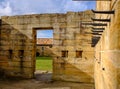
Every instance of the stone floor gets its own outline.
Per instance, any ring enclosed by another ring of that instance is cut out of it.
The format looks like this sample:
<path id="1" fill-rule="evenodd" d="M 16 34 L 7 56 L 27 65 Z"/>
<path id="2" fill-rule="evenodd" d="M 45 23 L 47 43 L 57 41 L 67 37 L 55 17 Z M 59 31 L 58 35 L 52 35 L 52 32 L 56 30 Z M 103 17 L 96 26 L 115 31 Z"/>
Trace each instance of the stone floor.
<path id="1" fill-rule="evenodd" d="M 94 89 L 94 84 L 90 84 L 78 83 L 67 82 L 57 81 L 52 81 L 51 78 L 52 73 L 46 71 L 42 72 L 44 71 L 40 72 L 38 71 L 34 74 L 36 74 L 36 78 L 35 79 L 25 80 L 13 79 L 15 80 L 11 79 L 13 80 L 9 79 L 10 80 L 2 79 L 0 81 L 0 89 Z"/>

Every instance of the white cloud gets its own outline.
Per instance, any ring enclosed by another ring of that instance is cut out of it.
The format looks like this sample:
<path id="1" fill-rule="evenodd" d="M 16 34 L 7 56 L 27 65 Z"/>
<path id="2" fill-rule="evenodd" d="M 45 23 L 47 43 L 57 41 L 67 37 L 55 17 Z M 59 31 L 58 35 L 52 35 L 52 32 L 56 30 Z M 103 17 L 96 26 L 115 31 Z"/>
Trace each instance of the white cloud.
<path id="1" fill-rule="evenodd" d="M 65 4 L 63 9 L 66 11 L 81 11 L 86 10 L 88 6 L 87 5 L 85 2 L 81 1 L 82 2 L 78 1 L 74 1 L 70 0 L 71 1 L 67 0 L 66 0 L 66 4 Z"/>
<path id="2" fill-rule="evenodd" d="M 0 2 L 0 16 L 7 15 L 15 15 L 30 14 L 48 13 L 66 13 L 68 11 L 82 11 L 88 9 L 89 7 L 92 8 L 93 6 L 92 2 L 91 4 L 86 1 L 86 2 L 81 1 L 83 2 L 68 0 L 3 0 L 1 1 Z M 40 37 L 46 38 L 47 37 L 49 38 L 50 36 L 51 38 L 53 34 L 50 35 L 50 32 L 44 33 L 46 32 L 40 32 L 38 31 L 37 35 L 38 39 Z"/>
<path id="3" fill-rule="evenodd" d="M 8 2 L 6 3 L 2 3 L 0 6 L 0 16 L 5 15 L 11 15 L 12 13 L 12 8 L 10 7 L 10 3 Z"/>
<path id="4" fill-rule="evenodd" d="M 28 14 L 33 13 L 53 13 L 59 11 L 59 8 L 53 0 L 35 0 L 37 1 L 31 0 L 20 0 L 22 1 L 16 0 L 9 0 L 10 3 L 12 7 L 16 13 L 13 14 L 23 14 L 30 13 Z"/>
<path id="5" fill-rule="evenodd" d="M 16 15 L 27 14 L 31 14 L 36 13 L 34 14 L 45 13 L 66 13 L 68 11 L 81 11 L 85 10 L 89 8 L 89 5 L 86 0 L 86 2 L 81 1 L 83 2 L 78 1 L 66 0 L 4 0 L 1 2 L 0 0 L 0 15 Z"/>

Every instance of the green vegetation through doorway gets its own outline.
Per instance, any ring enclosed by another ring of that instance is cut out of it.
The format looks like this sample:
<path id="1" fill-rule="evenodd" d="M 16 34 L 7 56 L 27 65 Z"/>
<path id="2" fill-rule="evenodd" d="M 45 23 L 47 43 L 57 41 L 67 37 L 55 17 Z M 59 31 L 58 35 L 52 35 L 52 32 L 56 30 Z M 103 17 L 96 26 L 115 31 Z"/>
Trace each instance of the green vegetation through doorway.
<path id="1" fill-rule="evenodd" d="M 43 70 L 52 71 L 52 57 L 36 57 L 36 70 Z"/>

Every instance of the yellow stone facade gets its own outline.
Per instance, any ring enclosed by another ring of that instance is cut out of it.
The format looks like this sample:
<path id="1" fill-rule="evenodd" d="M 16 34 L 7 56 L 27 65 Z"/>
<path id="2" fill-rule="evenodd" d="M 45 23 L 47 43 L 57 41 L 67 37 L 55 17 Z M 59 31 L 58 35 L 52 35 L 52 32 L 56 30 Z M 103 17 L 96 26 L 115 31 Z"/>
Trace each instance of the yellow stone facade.
<path id="1" fill-rule="evenodd" d="M 111 20 L 112 21 L 107 23 L 108 26 L 105 27 L 105 30 L 102 35 L 99 42 L 97 44 L 95 48 L 95 78 L 95 89 L 120 89 L 120 0 L 112 0 L 110 1 L 97 1 L 97 5 L 96 10 L 99 11 L 115 11 L 115 13 L 113 14 L 96 14 L 95 17 L 97 18 L 108 19 L 110 18 Z"/>
<path id="2" fill-rule="evenodd" d="M 65 14 L 41 14 L 31 15 L 11 16 L 3 16 L 1 19 L 1 31 L 0 38 L 1 36 L 0 45 L 0 70 L 3 71 L 6 76 L 12 77 L 33 78 L 34 76 L 35 68 L 35 64 L 36 44 L 36 30 L 39 29 L 53 29 L 54 34 L 53 35 L 53 45 L 52 49 L 53 55 L 53 80 L 62 80 L 66 81 L 83 82 L 93 83 L 94 81 L 94 48 L 91 47 L 91 34 L 85 34 L 91 32 L 91 28 L 90 27 L 84 28 L 80 25 L 82 21 L 91 21 L 91 17 L 93 17 L 94 16 L 91 11 L 87 11 L 83 12 L 69 12 Z"/>
<path id="3" fill-rule="evenodd" d="M 88 26 L 85 27 L 80 24 L 83 22 L 90 21 L 91 23 L 91 17 L 94 17 L 94 15 L 91 11 L 77 12 L 69 12 L 65 14 L 41 14 L 31 15 L 9 16 L 3 16 L 1 19 L 0 24 L 1 22 L 0 29 L 0 75 L 3 75 L 11 77 L 34 78 L 35 66 L 36 44 L 36 30 L 39 29 L 53 29 L 53 47 L 51 48 L 53 60 L 53 80 L 58 80 L 78 82 L 93 83 L 95 83 L 95 89 L 120 89 L 120 0 L 102 1 L 98 0 L 96 3 L 96 10 L 99 11 L 113 11 L 116 13 L 112 14 L 95 14 L 95 18 L 100 19 L 109 19 L 112 21 L 108 22 L 107 22 L 107 26 L 104 26 L 105 29 L 100 38 L 100 39 L 96 45 L 95 48 L 91 47 L 91 40 L 92 36 L 91 31 L 92 28 Z"/>

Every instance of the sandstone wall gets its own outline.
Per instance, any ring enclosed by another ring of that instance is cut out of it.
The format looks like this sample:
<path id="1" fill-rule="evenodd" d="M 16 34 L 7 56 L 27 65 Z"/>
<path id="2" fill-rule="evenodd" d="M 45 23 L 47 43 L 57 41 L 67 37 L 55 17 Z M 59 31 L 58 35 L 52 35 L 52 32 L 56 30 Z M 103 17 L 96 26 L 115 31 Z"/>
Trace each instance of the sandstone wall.
<path id="1" fill-rule="evenodd" d="M 1 38 L 0 45 L 0 68 L 4 70 L 5 75 L 14 77 L 33 78 L 34 76 L 35 68 L 35 64 L 36 44 L 36 38 L 35 40 L 36 34 L 36 29 L 51 29 L 51 27 L 54 31 L 54 35 L 53 37 L 54 39 L 52 51 L 53 51 L 53 79 L 56 80 L 74 81 L 77 82 L 94 82 L 93 75 L 93 68 L 94 50 L 91 46 L 91 34 L 87 34 L 84 32 L 90 32 L 90 28 L 83 29 L 80 24 L 81 21 L 89 21 L 91 17 L 93 15 L 90 11 L 87 11 L 83 12 L 69 12 L 66 14 L 45 14 L 33 15 L 13 16 L 6 16 L 2 17 Z M 79 51 L 83 53 L 75 52 Z"/>
<path id="2" fill-rule="evenodd" d="M 103 10 L 101 11 L 105 10 L 103 11 L 114 10 L 115 12 L 115 14 L 111 15 L 100 14 L 96 14 L 96 18 L 104 18 L 102 19 L 110 18 L 111 20 L 111 22 L 106 24 L 109 24 L 107 25 L 109 26 L 105 27 L 105 30 L 102 35 L 100 40 L 96 46 L 95 51 L 96 49 L 95 54 L 95 83 L 96 89 L 120 89 L 120 79 L 119 81 L 120 75 L 119 76 L 120 66 L 120 38 L 119 40 L 120 36 L 120 0 L 113 0 L 111 1 L 97 1 L 97 6 L 96 10 L 100 11 Z"/>
<path id="3" fill-rule="evenodd" d="M 54 57 L 54 66 L 55 66 L 53 70 L 54 74 L 53 78 L 56 79 L 60 79 L 68 81 L 77 81 L 75 80 L 82 82 L 93 82 L 93 60 L 94 51 L 90 44 L 89 44 L 91 41 L 91 35 L 89 34 L 85 34 L 85 32 L 90 32 L 90 28 L 84 29 L 83 30 L 80 26 L 80 20 L 83 21 L 90 21 L 90 14 L 89 12 L 83 13 L 76 13 L 70 12 L 72 13 L 67 13 L 66 20 L 67 21 L 66 26 L 68 28 L 62 28 L 59 30 L 54 30 L 54 43 L 56 43 L 53 47 L 53 49 L 55 49 L 54 53 L 56 54 L 56 57 Z M 76 52 L 77 50 L 80 51 L 82 50 L 83 51 L 82 56 L 82 58 L 76 57 Z M 61 52 L 61 51 L 65 51 L 64 50 L 68 51 L 68 57 L 62 57 Z"/>

